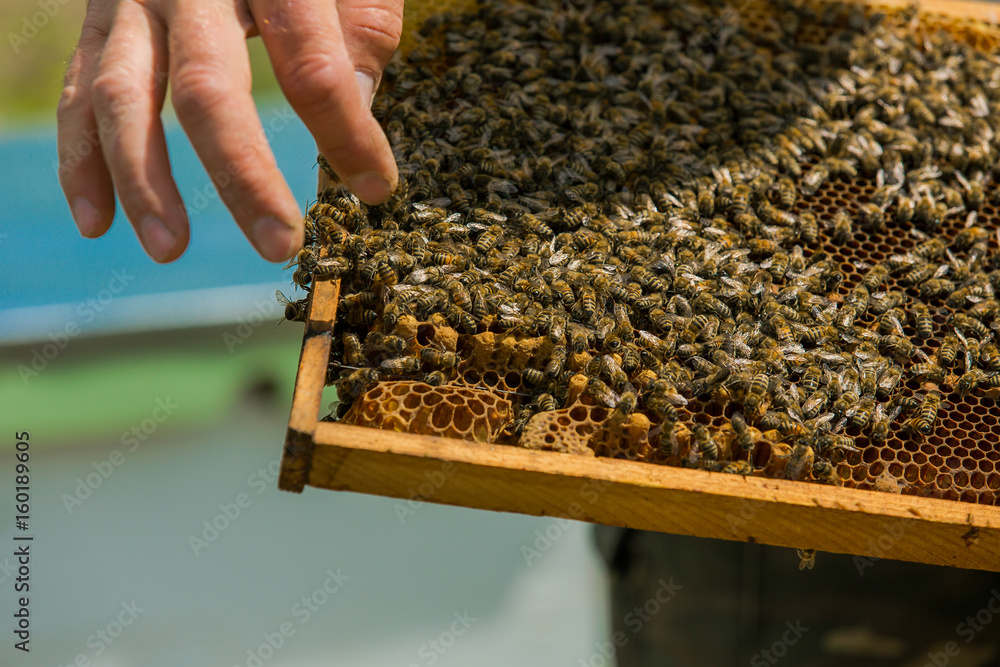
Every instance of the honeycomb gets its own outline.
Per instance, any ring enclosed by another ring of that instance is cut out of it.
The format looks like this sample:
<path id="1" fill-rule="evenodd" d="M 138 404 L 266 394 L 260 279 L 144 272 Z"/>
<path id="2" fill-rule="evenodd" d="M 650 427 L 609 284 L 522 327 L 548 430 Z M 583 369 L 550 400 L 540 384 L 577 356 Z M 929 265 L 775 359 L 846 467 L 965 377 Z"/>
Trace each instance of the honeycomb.
<path id="1" fill-rule="evenodd" d="M 839 465 L 839 472 L 848 487 L 878 490 L 995 505 L 1000 493 L 1000 449 L 994 445 L 1000 440 L 1000 419 L 995 390 L 962 395 L 956 387 L 958 376 L 950 374 L 939 387 L 943 394 L 942 406 L 933 432 L 923 440 L 895 431 L 880 445 L 852 428 L 846 429 L 861 452 L 849 454 Z M 856 231 L 851 239 L 841 245 L 821 232 L 818 247 L 827 252 L 839 263 L 846 277 L 838 291 L 842 297 L 861 281 L 863 273 L 859 269 L 894 255 L 908 253 L 918 242 L 905 228 L 889 227 L 882 233 Z M 875 185 L 863 180 L 837 181 L 827 184 L 814 194 L 798 203 L 799 210 L 810 210 L 823 220 L 831 220 L 836 211 L 845 208 L 853 213 L 870 198 Z M 945 323 L 950 310 L 942 296 L 926 299 L 933 312 L 934 334 L 923 343 L 922 350 L 931 357 L 936 353 L 947 330 Z M 1000 228 L 1000 209 L 988 202 L 979 212 L 980 223 L 991 229 Z M 943 224 L 938 235 L 951 243 L 964 226 L 964 221 L 953 220 Z M 925 390 L 925 383 L 910 378 L 902 385 L 901 394 L 912 395 Z M 917 289 L 903 285 L 895 278 L 889 277 L 885 289 L 899 289 L 914 299 L 919 296 Z M 911 322 L 903 326 L 912 341 L 919 340 Z M 997 241 L 994 235 L 990 240 L 990 249 L 997 250 Z M 864 322 L 872 323 L 875 319 L 869 312 Z"/>
<path id="2" fill-rule="evenodd" d="M 759 422 L 769 404 L 762 405 L 758 415 L 747 415 L 750 450 L 740 448 L 733 415 L 746 411 L 747 393 L 742 387 L 720 387 L 677 404 L 677 422 L 670 437 L 642 411 L 627 412 L 603 405 L 586 390 L 593 349 L 569 353 L 565 359 L 566 387 L 554 397 L 562 408 L 537 410 L 537 372 L 548 364 L 557 346 L 549 337 L 507 331 L 492 314 L 470 329 L 459 325 L 438 311 L 421 318 L 403 314 L 390 330 L 406 344 L 406 353 L 418 357 L 425 351 L 453 355 L 457 363 L 440 367 L 436 387 L 423 381 L 384 379 L 355 398 L 339 418 L 346 423 L 581 455 L 610 457 L 663 465 L 692 465 L 702 445 L 697 443 L 698 433 L 707 434 L 717 452 L 710 470 L 829 483 L 812 465 L 802 465 L 788 436 Z M 942 392 L 941 408 L 930 434 L 910 435 L 896 421 L 883 443 L 849 424 L 844 431 L 855 449 L 832 449 L 835 481 L 849 487 L 996 505 L 1000 491 L 1000 451 L 991 445 L 1000 434 L 1000 416 L 995 409 L 997 389 L 960 390 L 957 374 L 950 373 L 938 383 L 907 377 L 882 400 L 918 399 L 933 390 Z M 861 220 L 877 189 L 873 178 L 832 175 L 812 194 L 799 193 L 791 211 L 818 217 L 818 238 L 803 249 L 807 263 L 823 252 L 840 268 L 844 278 L 827 297 L 835 303 L 844 303 L 872 266 L 913 250 L 928 238 L 907 225 L 889 224 L 880 231 L 862 230 L 857 223 L 846 238 L 833 238 L 831 229 L 839 213 Z M 748 33 L 763 51 L 780 42 L 781 35 L 794 34 L 797 45 L 827 48 L 836 30 L 855 19 L 850 11 L 826 12 L 831 5 L 751 2 L 738 7 Z M 931 336 L 920 338 L 911 319 L 902 324 L 903 332 L 928 358 L 934 358 L 951 328 L 946 296 L 923 297 L 918 288 L 891 274 L 878 290 L 903 292 L 910 300 L 926 302 L 934 316 Z M 972 20 L 922 15 L 919 23 L 907 22 L 906 27 L 928 36 L 941 29 L 980 50 L 989 51 L 1000 45 L 997 30 Z M 996 187 L 988 180 L 985 203 L 976 211 L 978 226 L 991 230 L 999 228 Z M 964 218 L 949 216 L 933 233 L 950 245 L 967 225 Z M 899 7 L 873 5 L 855 10 L 858 15 L 880 11 L 909 22 Z M 856 320 L 859 326 L 874 330 L 879 316 L 869 310 Z M 383 358 L 377 348 L 367 352 L 366 364 L 378 368 Z M 801 167 L 807 174 L 818 160 L 805 154 Z M 385 315 L 372 312 L 375 327 L 385 328 Z M 883 210 L 887 221 L 895 219 L 896 203 Z M 422 31 L 433 43 L 439 36 L 435 28 Z M 997 239 L 990 234 L 989 252 L 998 252 Z M 425 20 L 430 14 L 408 15 L 407 21 Z M 426 12 L 424 3 L 409 3 L 408 8 Z M 780 194 L 774 189 L 766 196 L 776 205 Z M 331 366 L 332 370 L 348 373 L 351 365 Z M 611 354 L 615 364 L 623 364 L 621 355 Z M 339 340 L 333 358 L 344 352 Z M 422 44 L 415 37 L 405 48 Z"/>
<path id="3" fill-rule="evenodd" d="M 494 442 L 503 427 L 510 419 L 511 412 L 510 403 L 493 392 L 458 386 L 431 386 L 421 382 L 381 382 L 358 398 L 344 417 L 343 423 L 361 425 L 407 433 L 428 434 L 480 442 Z"/>

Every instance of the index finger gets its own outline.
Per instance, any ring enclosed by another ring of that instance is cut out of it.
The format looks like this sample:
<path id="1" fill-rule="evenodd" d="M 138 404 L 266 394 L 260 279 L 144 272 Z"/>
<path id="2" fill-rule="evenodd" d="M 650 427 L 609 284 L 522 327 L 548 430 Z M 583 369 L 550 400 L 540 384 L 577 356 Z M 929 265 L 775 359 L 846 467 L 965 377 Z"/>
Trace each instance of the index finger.
<path id="1" fill-rule="evenodd" d="M 250 4 L 258 29 L 267 49 L 278 81 L 287 99 L 316 139 L 318 147 L 336 173 L 359 198 L 369 204 L 383 203 L 398 183 L 398 172 L 387 138 L 369 110 L 370 99 L 363 99 L 356 69 L 345 44 L 336 4 L 327 0 L 303 0 L 295 2 L 275 2 L 271 0 L 251 0 Z"/>

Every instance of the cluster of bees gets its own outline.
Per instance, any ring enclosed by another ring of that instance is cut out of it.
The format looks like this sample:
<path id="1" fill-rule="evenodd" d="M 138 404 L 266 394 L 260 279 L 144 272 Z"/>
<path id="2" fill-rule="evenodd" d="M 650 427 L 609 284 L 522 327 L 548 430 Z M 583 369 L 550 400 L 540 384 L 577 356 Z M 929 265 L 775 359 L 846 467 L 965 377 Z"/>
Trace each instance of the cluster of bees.
<path id="1" fill-rule="evenodd" d="M 787 1 L 777 7 L 778 24 L 765 41 L 745 29 L 738 11 L 727 5 L 697 6 L 684 0 L 544 1 L 530 5 L 484 0 L 474 15 L 435 17 L 422 28 L 423 43 L 390 66 L 373 110 L 388 134 L 400 168 L 401 186 L 387 204 L 367 208 L 340 185 L 328 188 L 305 217 L 307 244 L 298 255 L 293 282 L 305 289 L 318 277 L 338 276 L 343 282 L 328 382 L 338 384 L 341 417 L 356 397 L 380 381 L 421 380 L 437 386 L 455 381 L 460 355 L 397 336 L 399 318 L 438 319 L 465 336 L 488 331 L 520 338 L 547 336 L 554 350 L 544 366 L 516 369 L 525 380 L 510 397 L 517 409 L 507 431 L 515 438 L 536 413 L 565 407 L 569 378 L 584 372 L 589 396 L 621 419 L 639 410 L 655 425 L 650 440 L 686 465 L 747 474 L 753 470 L 754 431 L 776 431 L 793 450 L 783 475 L 840 483 L 832 461 L 855 449 L 856 434 L 880 443 L 899 430 L 919 439 L 933 432 L 939 408 L 949 395 L 1000 386 L 1000 355 L 996 343 L 1000 256 L 976 216 L 993 195 L 1000 79 L 997 59 L 940 34 L 922 35 L 911 10 L 889 20 L 840 3 L 820 13 Z M 913 239 L 910 250 L 861 268 L 863 280 L 851 285 L 840 263 L 820 248 L 903 226 Z M 723 398 L 731 404 L 732 461 L 719 461 L 718 431 L 692 422 L 682 447 L 676 435 L 680 407 Z M 808 209 L 809 198 L 830 181 L 866 179 L 876 187 L 870 197 L 823 220 Z M 804 23 L 820 24 L 830 36 L 824 44 L 800 44 L 796 38 Z M 287 303 L 286 318 L 303 319 L 305 300 Z M 938 234 L 944 222 L 963 220 L 957 238 Z M 932 355 L 921 348 L 940 333 L 944 341 Z M 919 392 L 901 390 L 912 377 L 924 383 Z M 566 360 L 583 353 L 587 363 L 571 370 Z"/>

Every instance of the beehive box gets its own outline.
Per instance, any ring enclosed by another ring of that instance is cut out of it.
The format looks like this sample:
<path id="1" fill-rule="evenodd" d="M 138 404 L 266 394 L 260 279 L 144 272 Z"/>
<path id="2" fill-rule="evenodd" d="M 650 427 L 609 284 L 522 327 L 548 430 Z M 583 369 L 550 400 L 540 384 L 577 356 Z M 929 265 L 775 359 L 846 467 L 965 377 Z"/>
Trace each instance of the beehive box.
<path id="1" fill-rule="evenodd" d="M 1000 486 L 1000 452 L 993 447 L 999 430 L 994 400 L 977 393 L 955 398 L 925 441 L 894 435 L 879 448 L 856 436 L 861 452 L 851 454 L 838 466 L 848 488 L 663 467 L 619 459 L 594 458 L 486 444 L 509 415 L 509 405 L 476 387 L 511 389 L 498 371 L 504 364 L 480 368 L 467 387 L 431 387 L 419 384 L 388 383 L 355 406 L 347 421 L 381 426 L 384 430 L 318 421 L 339 291 L 338 280 L 315 281 L 282 469 L 281 488 L 300 492 L 305 485 L 539 515 L 551 515 L 637 528 L 1000 571 L 1000 515 L 994 506 Z M 897 227 L 880 234 L 858 235 L 845 244 L 820 244 L 845 270 L 845 289 L 860 281 L 856 262 L 880 259 L 911 248 L 915 241 Z M 993 20 L 989 5 L 925 5 L 924 26 L 939 22 L 983 49 L 995 46 L 995 34 L 981 22 Z M 874 189 L 871 183 L 834 180 L 796 205 L 827 218 L 837 206 L 855 211 Z M 553 424 L 541 436 L 549 446 L 561 438 L 566 452 L 595 435 L 594 407 L 579 405 L 548 415 Z M 763 34 L 772 27 L 773 13 L 767 5 L 752 5 L 744 11 L 747 25 Z M 688 416 L 705 423 L 728 421 L 726 405 L 694 403 Z M 412 421 L 432 421 L 433 431 L 449 437 L 421 436 L 397 432 Z M 924 347 L 930 354 L 939 346 L 943 316 Z M 990 205 L 980 211 L 986 225 L 995 229 L 997 212 Z M 406 423 L 371 423 L 389 412 Z M 953 224 L 939 233 L 952 240 L 962 226 Z M 960 22 L 933 13 L 960 10 Z M 911 486 L 932 497 L 905 496 Z M 760 464 L 766 465 L 769 452 L 762 448 Z M 904 495 L 885 493 L 887 484 Z M 911 381 L 910 393 L 920 387 Z"/>

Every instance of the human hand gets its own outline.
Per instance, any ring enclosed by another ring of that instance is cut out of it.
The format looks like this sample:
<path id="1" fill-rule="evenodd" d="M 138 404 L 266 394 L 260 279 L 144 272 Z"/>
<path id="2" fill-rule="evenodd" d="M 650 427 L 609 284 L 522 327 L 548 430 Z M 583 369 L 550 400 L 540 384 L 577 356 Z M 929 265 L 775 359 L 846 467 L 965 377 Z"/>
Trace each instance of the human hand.
<path id="1" fill-rule="evenodd" d="M 251 75 L 245 39 L 260 34 L 286 98 L 316 139 L 319 150 L 359 198 L 372 205 L 386 200 L 399 179 L 389 142 L 368 108 L 382 72 L 402 35 L 402 0 L 90 0 L 80 40 L 70 63 L 58 109 L 59 179 L 81 235 L 92 239 L 109 229 L 115 211 L 115 191 L 146 252 L 157 262 L 175 261 L 188 245 L 189 225 L 183 202 L 171 174 L 160 115 L 169 79 L 172 103 L 179 120 L 226 206 L 257 251 L 270 262 L 287 260 L 302 246 L 302 216 L 268 145 L 251 96 Z"/>

